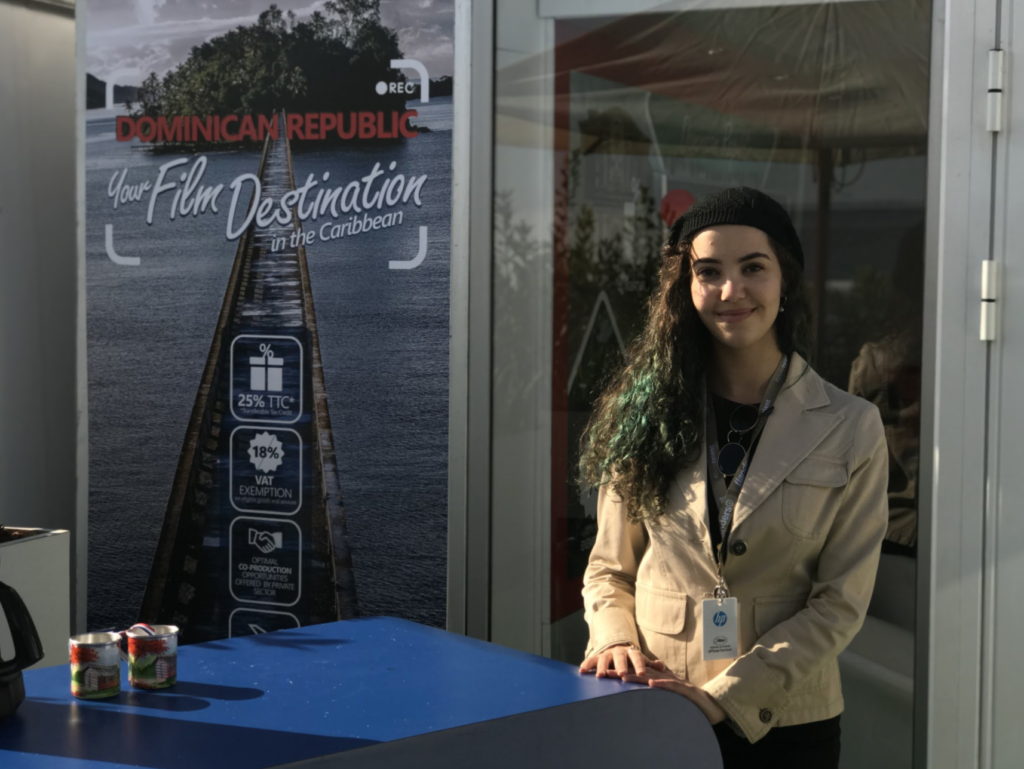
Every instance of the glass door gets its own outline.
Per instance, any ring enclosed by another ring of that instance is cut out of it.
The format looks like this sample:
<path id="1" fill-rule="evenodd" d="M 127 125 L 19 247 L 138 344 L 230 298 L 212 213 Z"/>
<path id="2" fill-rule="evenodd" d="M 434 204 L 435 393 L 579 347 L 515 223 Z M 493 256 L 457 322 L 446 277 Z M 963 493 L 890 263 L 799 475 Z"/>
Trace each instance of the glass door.
<path id="1" fill-rule="evenodd" d="M 708 3 L 542 0 L 537 4 L 497 0 L 495 33 L 491 527 L 491 639 L 579 663 L 587 640 L 579 589 L 596 531 L 595 495 L 582 500 L 574 482 L 577 444 L 597 393 L 644 322 L 644 302 L 654 286 L 666 229 L 703 193 L 740 184 L 760 188 L 787 206 L 807 253 L 806 282 L 814 303 L 817 337 L 812 364 L 825 379 L 878 405 L 890 450 L 889 523 L 875 594 L 864 628 L 841 658 L 845 698 L 844 767 L 912 764 L 916 591 L 921 500 L 922 419 L 922 376 L 932 23 L 931 4 L 922 0 L 849 1 L 805 4 L 735 0 Z"/>

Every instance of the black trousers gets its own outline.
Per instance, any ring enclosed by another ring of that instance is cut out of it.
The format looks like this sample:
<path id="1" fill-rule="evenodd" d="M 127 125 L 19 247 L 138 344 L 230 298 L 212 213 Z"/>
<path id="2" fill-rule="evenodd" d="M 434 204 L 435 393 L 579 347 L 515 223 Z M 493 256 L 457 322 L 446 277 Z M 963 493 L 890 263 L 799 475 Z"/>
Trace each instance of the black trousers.
<path id="1" fill-rule="evenodd" d="M 838 769 L 840 752 L 840 716 L 827 720 L 793 726 L 772 728 L 765 737 L 753 744 L 723 723 L 716 725 L 714 729 L 723 757 L 724 769 Z"/>

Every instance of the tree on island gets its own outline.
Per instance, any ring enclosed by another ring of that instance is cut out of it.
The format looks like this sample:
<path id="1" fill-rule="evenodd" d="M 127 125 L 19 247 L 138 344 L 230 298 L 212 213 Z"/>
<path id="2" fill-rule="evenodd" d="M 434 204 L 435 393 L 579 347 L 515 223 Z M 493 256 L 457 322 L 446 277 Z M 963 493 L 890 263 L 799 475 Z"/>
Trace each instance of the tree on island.
<path id="1" fill-rule="evenodd" d="M 295 14 L 272 5 L 260 14 L 256 23 L 239 27 L 193 48 L 185 61 L 161 78 L 152 72 L 139 89 L 136 100 L 127 105 L 133 117 L 157 117 L 221 115 L 269 115 L 280 110 L 295 112 L 404 111 L 405 94 L 377 95 L 375 88 L 377 82 L 404 82 L 404 75 L 390 68 L 390 60 L 402 57 L 396 32 L 380 24 L 380 0 L 327 0 L 323 12 L 315 11 L 307 21 L 297 21 Z"/>

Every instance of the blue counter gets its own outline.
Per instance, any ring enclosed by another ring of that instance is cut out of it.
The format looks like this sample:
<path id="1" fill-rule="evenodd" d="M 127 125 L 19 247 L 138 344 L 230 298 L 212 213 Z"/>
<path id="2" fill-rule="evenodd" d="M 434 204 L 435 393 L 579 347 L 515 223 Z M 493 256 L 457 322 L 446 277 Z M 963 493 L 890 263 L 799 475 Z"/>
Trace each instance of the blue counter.
<path id="1" fill-rule="evenodd" d="M 124 766 L 164 769 L 219 769 L 277 767 L 300 763 L 305 767 L 520 767 L 621 766 L 651 761 L 653 766 L 721 769 L 714 733 L 701 712 L 685 698 L 668 692 L 579 674 L 576 667 L 401 620 L 375 617 L 180 647 L 177 686 L 157 693 L 129 689 L 126 666 L 122 665 L 122 693 L 108 700 L 84 701 L 71 697 L 67 665 L 25 673 L 27 697 L 15 716 L 0 723 L 0 766 L 4 769 L 107 769 Z"/>

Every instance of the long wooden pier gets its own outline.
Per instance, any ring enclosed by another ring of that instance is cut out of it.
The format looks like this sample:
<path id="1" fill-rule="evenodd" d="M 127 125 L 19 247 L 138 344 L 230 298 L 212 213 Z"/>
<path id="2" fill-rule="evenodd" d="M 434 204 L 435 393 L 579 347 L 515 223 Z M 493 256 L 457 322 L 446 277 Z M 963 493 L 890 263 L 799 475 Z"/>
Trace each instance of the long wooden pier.
<path id="1" fill-rule="evenodd" d="M 185 643 L 355 617 L 358 610 L 320 354 L 318 331 L 305 250 L 300 243 L 301 226 L 294 211 L 291 224 L 259 227 L 255 221 L 239 240 L 231 274 L 187 430 L 139 617 L 141 621 L 179 625 Z M 258 170 L 264 196 L 276 199 L 295 187 L 290 146 L 282 124 L 278 139 L 266 138 Z M 254 192 L 249 208 L 259 204 Z"/>

